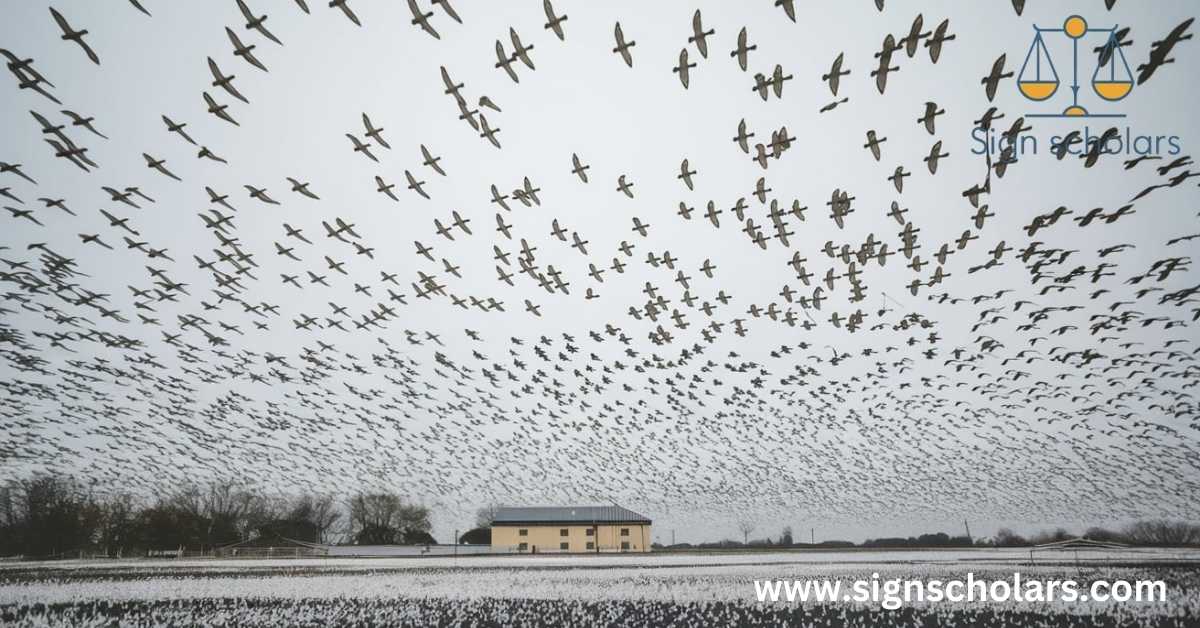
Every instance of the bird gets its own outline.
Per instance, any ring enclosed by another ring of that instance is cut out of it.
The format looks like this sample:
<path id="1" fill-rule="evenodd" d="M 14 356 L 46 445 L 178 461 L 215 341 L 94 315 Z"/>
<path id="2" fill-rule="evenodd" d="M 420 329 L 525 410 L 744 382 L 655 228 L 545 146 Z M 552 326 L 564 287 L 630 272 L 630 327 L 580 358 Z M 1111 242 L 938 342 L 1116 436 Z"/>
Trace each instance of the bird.
<path id="1" fill-rule="evenodd" d="M 519 78 L 512 65 L 518 58 L 515 53 L 510 56 L 505 50 L 503 43 L 498 38 L 495 42 L 495 50 L 497 61 L 494 65 L 495 68 L 504 70 L 505 72 L 514 83 L 519 83 Z"/>
<path id="2" fill-rule="evenodd" d="M 427 12 L 423 12 L 417 5 L 415 0 L 407 0 L 408 7 L 413 17 L 411 24 L 419 27 L 432 37 L 440 40 L 440 36 L 437 30 L 433 28 L 428 19 L 434 15 L 433 11 Z"/>
<path id="3" fill-rule="evenodd" d="M 279 205 L 280 203 L 271 198 L 267 193 L 265 188 L 260 189 L 250 185 L 244 185 L 243 187 L 248 191 L 250 197 L 268 204 Z"/>
<path id="4" fill-rule="evenodd" d="M 172 132 L 177 134 L 190 144 L 196 145 L 195 140 L 183 129 L 188 125 L 185 123 L 177 123 L 164 114 L 161 118 L 167 128 L 168 132 Z"/>
<path id="5" fill-rule="evenodd" d="M 829 73 L 822 75 L 822 81 L 828 82 L 829 88 L 833 96 L 837 97 L 840 84 L 840 77 L 845 76 L 850 74 L 850 70 L 842 70 L 844 55 L 843 51 L 839 53 L 832 64 Z"/>
<path id="6" fill-rule="evenodd" d="M 689 68 L 696 67 L 696 63 L 688 63 L 688 55 L 687 48 L 682 48 L 679 57 L 678 65 L 673 68 L 673 72 L 678 74 L 681 83 L 686 90 L 689 86 Z"/>
<path id="7" fill-rule="evenodd" d="M 442 176 L 446 176 L 446 173 L 438 163 L 441 159 L 441 157 L 434 157 L 429 151 L 424 144 L 420 144 L 420 149 L 423 159 L 422 165 L 428 166 L 429 167 Z"/>
<path id="8" fill-rule="evenodd" d="M 226 110 L 229 106 L 218 104 L 207 91 L 202 94 L 207 105 L 207 111 L 217 117 L 236 126 L 241 126 Z"/>
<path id="9" fill-rule="evenodd" d="M 320 197 L 314 193 L 309 188 L 309 183 L 307 182 L 302 183 L 298 180 L 292 177 L 286 177 L 286 178 L 292 186 L 291 191 L 295 192 L 314 200 L 320 200 Z"/>
<path id="10" fill-rule="evenodd" d="M 254 30 L 278 45 L 282 45 L 282 42 L 272 33 L 266 28 L 265 23 L 268 17 L 267 15 L 255 16 L 254 14 L 246 4 L 244 0 L 234 0 L 243 16 L 246 20 L 244 27 L 248 30 Z"/>
<path id="11" fill-rule="evenodd" d="M 1152 42 L 1149 61 L 1139 65 L 1135 68 L 1138 72 L 1137 83 L 1142 86 L 1153 76 L 1160 66 L 1171 63 L 1175 60 L 1169 57 L 1178 42 L 1191 39 L 1193 35 L 1187 32 L 1195 18 L 1189 18 L 1172 29 L 1164 39 Z"/>
<path id="12" fill-rule="evenodd" d="M 69 110 L 62 110 L 61 113 L 72 119 L 72 126 L 81 126 L 96 135 L 104 139 L 108 139 L 108 137 L 96 129 L 93 124 L 95 119 L 94 117 L 86 117 Z"/>
<path id="13" fill-rule="evenodd" d="M 544 26 L 545 29 L 552 30 L 560 41 L 565 41 L 565 34 L 562 25 L 569 17 L 565 14 L 561 16 L 557 16 L 550 0 L 543 0 L 543 7 L 547 21 Z"/>
<path id="14" fill-rule="evenodd" d="M 877 162 L 881 160 L 881 151 L 880 147 L 881 143 L 887 140 L 887 137 L 879 138 L 876 131 L 872 129 L 867 131 L 867 143 L 863 145 L 864 148 L 868 148 Z"/>
<path id="15" fill-rule="evenodd" d="M 53 18 L 63 33 L 61 39 L 65 41 L 73 41 L 81 47 L 89 59 L 96 65 L 100 65 L 100 59 L 94 50 L 84 41 L 83 37 L 89 33 L 86 29 L 77 31 L 73 29 L 64 17 L 54 8 L 50 6 L 49 10 Z"/>
<path id="16" fill-rule="evenodd" d="M 925 104 L 924 114 L 916 121 L 923 124 L 927 132 L 931 135 L 936 134 L 935 125 L 935 120 L 937 116 L 945 113 L 945 109 L 940 109 L 936 103 L 928 100 Z"/>
<path id="17" fill-rule="evenodd" d="M 936 174 L 939 161 L 943 158 L 948 157 L 950 153 L 945 153 L 941 152 L 942 146 L 942 141 L 938 140 L 931 148 L 929 154 L 923 158 L 931 175 Z"/>
<path id="18" fill-rule="evenodd" d="M 352 143 L 354 152 L 361 153 L 373 161 L 378 163 L 378 159 L 370 150 L 370 144 L 361 142 L 355 135 L 348 133 L 344 134 Z"/>
<path id="19" fill-rule="evenodd" d="M 571 172 L 579 177 L 580 180 L 584 183 L 588 183 L 588 177 L 586 170 L 591 166 L 583 164 L 577 154 L 573 153 L 572 156 L 572 161 L 573 167 Z"/>
<path id="20" fill-rule="evenodd" d="M 1001 54 L 994 62 L 988 75 L 979 81 L 985 86 L 985 92 L 989 102 L 993 101 L 1000 79 L 1007 78 L 1014 76 L 1013 72 L 1003 73 L 1006 58 L 1006 54 Z"/>
<path id="21" fill-rule="evenodd" d="M 730 56 L 735 58 L 741 70 L 746 72 L 748 64 L 748 53 L 757 49 L 757 44 L 747 44 L 748 37 L 746 27 L 742 27 L 737 38 L 737 46 L 734 50 L 730 52 Z"/>
<path id="22" fill-rule="evenodd" d="M 704 30 L 702 23 L 701 11 L 698 9 L 693 13 L 692 24 L 692 34 L 688 39 L 688 43 L 695 43 L 703 59 L 708 57 L 707 37 L 715 34 L 715 29 Z"/>
<path id="23" fill-rule="evenodd" d="M 414 191 L 427 200 L 431 197 L 423 190 L 424 181 L 417 181 L 413 176 L 409 170 L 404 170 L 405 176 L 408 183 L 408 188 Z"/>
<path id="24" fill-rule="evenodd" d="M 949 20 L 945 19 L 936 27 L 931 37 L 925 41 L 924 46 L 928 49 L 931 63 L 936 64 L 940 58 L 942 46 L 947 41 L 956 39 L 956 35 L 952 34 L 946 35 L 949 24 Z"/>
<path id="25" fill-rule="evenodd" d="M 622 30 L 620 22 L 616 22 L 614 34 L 616 46 L 611 52 L 619 53 L 628 67 L 633 68 L 633 59 L 629 49 L 637 43 L 633 41 L 626 42 L 624 34 Z"/>
<path id="26" fill-rule="evenodd" d="M 142 153 L 148 167 L 156 170 L 172 179 L 178 181 L 182 180 L 165 167 L 165 160 L 155 159 L 146 153 Z"/>
<path id="27" fill-rule="evenodd" d="M 221 87 L 228 93 L 238 99 L 246 103 L 250 102 L 233 86 L 232 81 L 235 77 L 234 75 L 223 75 L 213 58 L 208 56 L 207 60 L 210 71 L 214 79 L 211 85 L 215 87 Z"/>
<path id="28" fill-rule="evenodd" d="M 633 183 L 627 181 L 626 176 L 623 174 L 618 177 L 618 184 L 617 191 L 621 192 L 630 199 L 634 198 L 632 191 Z"/>
<path id="29" fill-rule="evenodd" d="M 257 46 L 253 44 L 246 46 L 231 28 L 225 26 L 225 30 L 228 38 L 234 47 L 234 55 L 243 59 L 251 65 L 265 72 L 268 71 L 266 67 L 258 58 L 254 56 L 253 51 Z"/>

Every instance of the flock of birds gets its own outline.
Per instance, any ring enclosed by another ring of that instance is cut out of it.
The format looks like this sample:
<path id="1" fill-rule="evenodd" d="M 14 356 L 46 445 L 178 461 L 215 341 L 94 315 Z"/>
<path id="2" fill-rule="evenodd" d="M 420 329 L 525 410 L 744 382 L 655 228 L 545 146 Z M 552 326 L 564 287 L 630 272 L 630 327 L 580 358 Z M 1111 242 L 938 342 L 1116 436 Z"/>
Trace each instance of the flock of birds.
<path id="1" fill-rule="evenodd" d="M 729 151 L 762 171 L 735 198 L 697 198 L 721 173 L 703 172 L 703 156 L 682 156 L 677 170 L 678 210 L 638 206 L 641 179 L 632 172 L 601 181 L 603 146 L 547 157 L 575 189 L 532 179 L 481 186 L 475 207 L 439 207 L 433 180 L 469 186 L 471 155 L 442 156 L 433 143 L 402 147 L 384 115 L 365 113 L 346 128 L 342 162 L 374 173 L 389 150 L 420 157 L 403 175 L 373 174 L 376 211 L 424 202 L 411 237 L 374 233 L 337 201 L 339 182 L 305 177 L 217 190 L 174 155 L 191 153 L 207 167 L 237 168 L 222 144 L 255 131 L 239 119 L 286 33 L 262 11 L 294 10 L 367 28 L 370 16 L 351 0 L 321 6 L 235 0 L 240 18 L 223 29 L 225 49 L 196 53 L 209 67 L 190 112 L 143 114 L 162 123 L 175 145 L 142 154 L 145 176 L 114 182 L 95 158 L 97 143 L 122 142 L 79 103 L 60 101 L 52 75 L 87 71 L 105 59 L 67 9 L 49 8 L 64 40 L 58 57 L 43 62 L 6 48 L 5 119 L 92 187 L 63 189 L 54 169 L 32 170 L 14 143 L 0 150 L 0 334 L 0 466 L 10 472 L 61 471 L 141 492 L 202 477 L 236 477 L 336 490 L 351 484 L 387 486 L 416 495 L 556 503 L 616 499 L 654 515 L 691 508 L 724 513 L 766 509 L 850 518 L 913 512 L 957 517 L 981 509 L 1016 519 L 1194 513 L 1198 484 L 1200 286 L 1191 265 L 1199 240 L 1191 156 L 1124 160 L 1129 179 L 1154 183 L 1106 206 L 1039 209 L 1017 233 L 997 230 L 994 218 L 1028 211 L 988 203 L 1019 161 L 1010 146 L 997 156 L 950 155 L 939 136 L 943 105 L 893 102 L 894 118 L 867 122 L 851 141 L 877 163 L 903 162 L 888 171 L 855 173 L 856 187 L 883 189 L 895 199 L 885 209 L 856 203 L 856 192 L 838 188 L 795 199 L 774 191 L 767 169 L 786 167 L 797 132 L 851 111 L 850 99 L 885 98 L 903 63 L 940 62 L 962 45 L 952 22 L 915 16 L 907 33 L 880 33 L 881 47 L 871 55 L 835 50 L 823 76 L 800 76 L 765 58 L 743 24 L 716 24 L 688 8 L 692 32 L 673 61 L 646 57 L 636 45 L 653 30 L 632 20 L 589 25 L 558 0 L 544 0 L 543 31 L 570 47 L 575 29 L 613 29 L 612 48 L 574 52 L 605 57 L 633 72 L 658 72 L 686 89 L 722 55 L 748 77 L 735 90 L 774 107 L 792 80 L 835 99 L 780 128 L 757 129 L 752 116 L 697 133 L 720 134 Z M 454 118 L 482 151 L 504 150 L 503 109 L 488 95 L 470 92 L 462 75 L 431 61 L 428 75 L 454 104 L 422 103 L 430 116 Z M 1012 67 L 1001 54 L 976 83 L 980 125 L 1013 140 L 1032 128 L 1029 120 L 992 104 L 1000 88 L 1015 88 Z M 572 229 L 571 194 L 607 195 L 636 209 L 618 242 Z M 547 46 L 543 40 L 497 24 L 496 55 L 479 69 L 529 83 Z M 906 207 L 906 180 L 950 160 L 978 160 L 977 178 L 962 185 L 947 180 L 938 212 Z M 409 0 L 414 35 L 451 40 L 450 28 L 477 17 L 446 0 Z M 1189 19 L 1153 44 L 1137 72 L 1143 85 L 1191 38 Z M 713 230 L 726 246 L 703 259 L 670 250 L 690 228 Z M 186 248 L 164 246 L 143 226 L 148 213 L 177 213 Z M 772 299 L 752 299 L 750 264 L 788 273 Z M 1077 161 L 1054 164 L 1084 178 L 1123 159 L 1088 147 Z M 411 325 L 416 308 L 478 321 L 465 328 Z M 114 292 L 97 283 L 119 259 L 145 268 Z M 790 0 L 746 6 L 809 29 Z M 933 144 L 915 151 L 887 135 L 916 123 Z M 1165 241 L 1138 239 L 1147 223 L 1170 219 L 1180 234 Z M 612 308 L 606 323 L 580 328 L 575 315 Z M 238 228 L 247 215 L 272 217 L 270 233 Z M 196 214 L 157 199 L 185 188 Z M 193 117 L 212 115 L 223 125 L 221 133 L 203 134 Z M 129 0 L 142 20 L 172 9 Z M 463 247 L 492 258 L 477 265 L 455 261 Z M 945 240 L 928 237 L 943 221 L 962 234 Z M 300 205 L 323 207 L 320 219 L 307 220 Z M 1112 55 L 1111 43 L 1086 54 Z M 1129 29 L 1115 45 L 1132 46 Z"/>
<path id="2" fill-rule="evenodd" d="M 1163 626 L 1181 628 L 1188 625 L 1188 617 L 1114 611 L 1110 608 L 1100 612 L 1076 613 L 1041 606 L 1032 611 L 1016 605 L 984 604 L 931 604 L 922 607 L 904 606 L 894 610 L 839 604 L 754 604 L 718 600 L 692 601 L 558 599 L 548 594 L 543 598 L 487 597 L 376 597 L 254 598 L 232 597 L 160 600 L 82 601 L 69 604 L 20 604 L 0 609 L 0 619 L 18 626 L 32 626 L 42 621 L 78 625 L 126 625 L 169 626 L 184 623 L 221 623 L 233 621 L 246 627 L 354 625 L 369 628 L 403 625 L 469 625 L 487 628 L 510 626 L 549 627 L 564 626 L 599 626 L 639 628 L 683 628 L 699 625 L 715 625 L 745 628 L 786 625 L 810 626 L 816 628 L 897 628 L 922 624 L 987 628 L 1017 628 L 1032 624 L 1047 628 L 1088 628 L 1107 622 L 1137 627 Z M 488 572 L 476 572 L 478 578 L 489 578 Z M 454 575 L 462 579 L 463 570 Z"/>

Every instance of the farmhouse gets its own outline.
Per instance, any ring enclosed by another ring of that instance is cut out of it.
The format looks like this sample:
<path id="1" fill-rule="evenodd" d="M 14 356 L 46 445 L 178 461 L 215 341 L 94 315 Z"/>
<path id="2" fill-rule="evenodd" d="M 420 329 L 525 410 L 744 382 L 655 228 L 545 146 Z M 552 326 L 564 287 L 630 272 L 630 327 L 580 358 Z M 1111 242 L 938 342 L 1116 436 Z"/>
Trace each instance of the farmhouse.
<path id="1" fill-rule="evenodd" d="M 649 552 L 651 519 L 620 506 L 523 507 L 501 507 L 494 516 L 492 528 L 492 546 L 493 550 L 536 553 L 627 552 Z"/>

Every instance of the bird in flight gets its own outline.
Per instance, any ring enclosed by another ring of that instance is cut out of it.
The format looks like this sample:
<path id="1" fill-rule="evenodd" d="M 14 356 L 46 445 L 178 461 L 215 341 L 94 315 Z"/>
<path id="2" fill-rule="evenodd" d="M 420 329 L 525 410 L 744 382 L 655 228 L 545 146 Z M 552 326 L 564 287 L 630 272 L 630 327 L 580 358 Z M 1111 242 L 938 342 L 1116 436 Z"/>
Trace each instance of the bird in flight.
<path id="1" fill-rule="evenodd" d="M 568 15 L 557 16 L 551 3 L 551 0 L 543 0 L 543 7 L 547 21 L 544 25 L 544 28 L 553 31 L 560 41 L 565 41 L 565 35 L 561 24 L 568 19 Z"/>
<path id="2" fill-rule="evenodd" d="M 97 65 L 100 65 L 100 59 L 94 50 L 85 42 L 83 38 L 88 32 L 86 29 L 77 31 L 73 29 L 63 16 L 54 8 L 50 6 L 49 10 L 58 25 L 62 31 L 61 39 L 65 41 L 73 41 L 80 46 L 91 61 Z"/>
<path id="3" fill-rule="evenodd" d="M 747 40 L 748 36 L 746 27 L 742 27 L 738 35 L 736 48 L 730 52 L 730 56 L 736 58 L 739 66 L 742 71 L 746 71 L 748 62 L 748 52 L 758 49 L 756 44 L 747 45 Z"/>
<path id="4" fill-rule="evenodd" d="M 694 67 L 698 64 L 688 62 L 688 51 L 686 47 L 681 49 L 679 57 L 678 65 L 673 68 L 673 72 L 678 74 L 682 85 L 686 90 L 689 86 L 689 69 Z"/>
<path id="5" fill-rule="evenodd" d="M 415 0 L 407 0 L 408 7 L 413 17 L 411 24 L 419 27 L 435 39 L 440 39 L 440 35 L 429 22 L 429 18 L 435 14 L 432 11 L 428 12 L 423 12 L 418 6 Z"/>
<path id="6" fill-rule="evenodd" d="M 708 52 L 707 37 L 716 34 L 714 29 L 704 30 L 702 23 L 701 13 L 698 8 L 693 15 L 692 22 L 692 30 L 693 34 L 688 38 L 688 43 L 695 43 L 702 58 L 707 59 Z"/>
<path id="7" fill-rule="evenodd" d="M 365 111 L 362 115 L 362 120 L 365 130 L 365 137 L 372 139 L 383 148 L 391 150 L 391 146 L 385 141 L 382 135 L 383 128 L 376 128 L 372 123 Z"/>
<path id="8" fill-rule="evenodd" d="M 240 57 L 253 66 L 265 72 L 268 71 L 265 65 L 258 59 L 254 55 L 252 51 L 256 48 L 256 44 L 245 45 L 231 28 L 225 27 L 227 36 L 234 47 L 234 55 Z"/>
<path id="9" fill-rule="evenodd" d="M 828 82 L 830 90 L 833 96 L 837 96 L 840 83 L 840 77 L 850 74 L 850 70 L 842 70 L 844 53 L 840 52 L 835 59 L 828 74 L 822 74 L 822 80 Z"/>
<path id="10" fill-rule="evenodd" d="M 283 43 L 272 33 L 266 28 L 265 23 L 268 18 L 268 15 L 255 16 L 244 0 L 236 0 L 239 9 L 245 19 L 247 20 L 244 26 L 247 30 L 254 30 L 258 32 L 268 39 L 279 45 Z"/>
<path id="11" fill-rule="evenodd" d="M 616 22 L 614 33 L 616 47 L 611 51 L 614 53 L 619 53 L 628 67 L 632 68 L 633 64 L 633 59 L 629 49 L 637 43 L 634 41 L 626 42 L 625 37 L 620 22 Z"/>
<path id="12" fill-rule="evenodd" d="M 982 78 L 980 83 L 984 85 L 987 98 L 989 102 L 993 101 L 1000 80 L 1014 76 L 1014 72 L 1003 73 L 1006 58 L 1006 54 L 1001 54 L 994 62 L 988 75 Z"/>

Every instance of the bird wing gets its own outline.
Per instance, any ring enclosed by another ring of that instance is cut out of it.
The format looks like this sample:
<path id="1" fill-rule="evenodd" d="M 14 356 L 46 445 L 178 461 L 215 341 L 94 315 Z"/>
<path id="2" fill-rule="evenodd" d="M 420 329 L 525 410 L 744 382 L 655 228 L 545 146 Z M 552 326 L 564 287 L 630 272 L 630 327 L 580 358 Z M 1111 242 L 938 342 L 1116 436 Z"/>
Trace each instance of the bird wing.
<path id="1" fill-rule="evenodd" d="M 744 71 L 746 70 L 748 58 L 748 48 L 746 47 L 747 37 L 746 27 L 743 27 L 739 33 L 737 49 L 735 51 L 740 68 Z"/>
<path id="2" fill-rule="evenodd" d="M 794 0 L 783 0 L 782 5 L 786 15 L 791 21 L 795 22 L 795 15 Z"/>
<path id="3" fill-rule="evenodd" d="M 253 14 L 243 0 L 235 0 L 241 12 L 245 18 L 249 21 L 253 21 L 255 18 Z"/>
<path id="4" fill-rule="evenodd" d="M 345 16 L 357 26 L 362 26 L 361 22 L 357 16 L 349 6 L 347 2 L 341 2 L 340 7 Z"/>
<path id="5" fill-rule="evenodd" d="M 706 37 L 702 27 L 701 14 L 699 8 L 694 12 L 692 25 L 695 42 L 702 57 L 707 58 L 708 51 L 707 46 Z"/>
<path id="6" fill-rule="evenodd" d="M 461 24 L 462 20 L 450 3 L 449 0 L 435 0 L 435 4 L 439 4 L 448 15 L 457 22 Z"/>
<path id="7" fill-rule="evenodd" d="M 57 10 L 51 7 L 49 9 L 54 19 L 65 35 L 69 35 L 73 34 L 73 30 L 65 19 Z"/>

